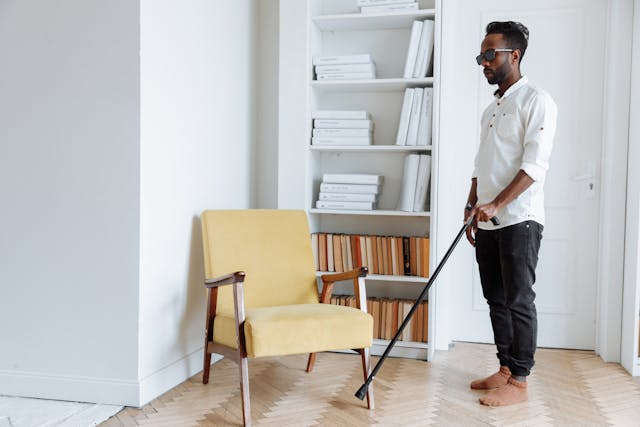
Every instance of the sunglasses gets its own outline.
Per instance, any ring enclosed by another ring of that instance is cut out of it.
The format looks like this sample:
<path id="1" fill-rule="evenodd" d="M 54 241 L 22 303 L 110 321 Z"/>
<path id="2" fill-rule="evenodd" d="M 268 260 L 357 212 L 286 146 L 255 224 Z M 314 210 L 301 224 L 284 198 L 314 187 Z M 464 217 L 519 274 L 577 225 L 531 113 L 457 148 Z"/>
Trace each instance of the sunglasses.
<path id="1" fill-rule="evenodd" d="M 483 59 L 489 62 L 493 61 L 496 57 L 496 52 L 512 52 L 515 50 L 513 49 L 487 49 L 487 50 L 481 53 L 480 55 L 476 56 L 476 60 L 478 65 L 482 65 Z"/>

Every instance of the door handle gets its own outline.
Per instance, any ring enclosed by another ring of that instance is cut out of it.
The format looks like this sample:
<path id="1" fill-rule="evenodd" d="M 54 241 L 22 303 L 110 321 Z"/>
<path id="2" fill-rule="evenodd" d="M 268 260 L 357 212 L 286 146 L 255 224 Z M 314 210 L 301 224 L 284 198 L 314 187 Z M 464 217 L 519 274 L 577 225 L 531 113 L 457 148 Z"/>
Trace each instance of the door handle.
<path id="1" fill-rule="evenodd" d="M 583 174 L 574 176 L 572 179 L 575 181 L 580 181 L 584 180 L 593 179 L 595 175 L 591 174 L 587 173 L 588 174 Z"/>

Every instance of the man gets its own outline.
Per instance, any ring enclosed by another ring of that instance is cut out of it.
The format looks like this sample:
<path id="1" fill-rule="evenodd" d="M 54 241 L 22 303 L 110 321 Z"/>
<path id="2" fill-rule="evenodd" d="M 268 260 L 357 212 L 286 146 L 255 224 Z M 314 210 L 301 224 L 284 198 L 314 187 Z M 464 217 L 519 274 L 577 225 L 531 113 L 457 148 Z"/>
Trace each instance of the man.
<path id="1" fill-rule="evenodd" d="M 553 100 L 546 92 L 531 85 L 520 71 L 520 64 L 528 44 L 528 29 L 522 24 L 510 21 L 489 23 L 477 60 L 489 84 L 498 85 L 493 102 L 486 108 L 481 121 L 481 137 L 464 217 L 475 216 L 473 226 L 467 229 L 467 239 L 475 247 L 484 297 L 488 303 L 500 369 L 491 376 L 471 382 L 471 388 L 491 390 L 480 399 L 480 403 L 491 406 L 502 406 L 527 401 L 527 378 L 534 363 L 537 334 L 537 317 L 534 299 L 535 271 L 544 222 L 544 202 L 543 187 L 556 126 L 557 109 Z M 493 225 L 489 220 L 495 216 L 499 221 L 499 225 Z"/>

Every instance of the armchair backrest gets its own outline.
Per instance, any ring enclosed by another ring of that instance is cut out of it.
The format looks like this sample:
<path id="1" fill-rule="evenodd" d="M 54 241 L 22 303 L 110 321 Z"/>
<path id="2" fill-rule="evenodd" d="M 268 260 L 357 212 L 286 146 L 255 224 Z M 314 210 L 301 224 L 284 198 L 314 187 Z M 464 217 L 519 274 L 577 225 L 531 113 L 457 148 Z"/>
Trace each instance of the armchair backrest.
<path id="1" fill-rule="evenodd" d="M 244 271 L 246 275 L 244 286 L 246 308 L 296 304 L 318 303 L 318 289 L 307 217 L 305 211 L 289 210 L 206 210 L 201 215 L 206 278 L 212 278 L 238 271 Z M 233 292 L 231 286 L 222 286 L 218 292 L 217 312 L 233 313 Z"/>

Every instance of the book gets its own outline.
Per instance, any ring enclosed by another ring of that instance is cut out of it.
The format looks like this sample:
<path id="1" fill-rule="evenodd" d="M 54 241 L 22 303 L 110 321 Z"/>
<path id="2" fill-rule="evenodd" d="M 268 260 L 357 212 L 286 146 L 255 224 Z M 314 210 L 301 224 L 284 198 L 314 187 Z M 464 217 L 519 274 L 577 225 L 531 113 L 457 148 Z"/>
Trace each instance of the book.
<path id="1" fill-rule="evenodd" d="M 410 238 L 408 237 L 404 237 L 402 238 L 403 242 L 403 264 L 404 262 L 403 271 L 403 275 L 411 275 L 410 252 Z"/>
<path id="2" fill-rule="evenodd" d="M 316 203 L 316 208 L 321 209 L 326 209 L 349 210 L 375 210 L 375 202 L 353 202 L 331 201 L 324 201 L 318 200 Z"/>
<path id="3" fill-rule="evenodd" d="M 313 58 L 313 66 L 324 65 L 330 65 L 353 64 L 364 64 L 373 62 L 371 55 L 367 53 L 367 54 L 340 55 L 326 56 L 319 56 Z"/>
<path id="4" fill-rule="evenodd" d="M 327 237 L 326 233 L 319 233 L 318 238 L 318 243 L 319 249 L 318 247 L 319 257 L 319 270 L 324 272 L 328 271 L 327 260 Z"/>
<path id="5" fill-rule="evenodd" d="M 406 145 L 408 130 L 412 104 L 413 103 L 414 89 L 410 88 L 405 89 L 405 91 L 401 111 L 396 139 L 396 145 Z"/>
<path id="6" fill-rule="evenodd" d="M 390 247 L 391 267 L 391 271 L 392 275 L 399 275 L 399 268 L 398 259 L 397 246 L 396 237 L 389 237 Z"/>
<path id="7" fill-rule="evenodd" d="M 318 270 L 320 269 L 319 255 L 318 244 L 318 236 L 316 233 L 312 233 L 314 234 L 311 234 L 311 241 L 313 256 L 314 257 L 315 269 Z"/>
<path id="8" fill-rule="evenodd" d="M 359 137 L 338 137 L 331 136 L 327 137 L 312 137 L 312 145 L 327 146 L 365 146 L 372 145 L 372 141 L 371 136 Z"/>
<path id="9" fill-rule="evenodd" d="M 424 88 L 422 103 L 420 111 L 420 115 L 417 139 L 417 146 L 425 146 L 431 144 L 432 134 L 432 112 L 433 88 Z"/>
<path id="10" fill-rule="evenodd" d="M 315 137 L 367 137 L 372 138 L 372 133 L 369 129 L 347 128 L 338 129 L 324 128 L 314 128 L 312 136 Z"/>
<path id="11" fill-rule="evenodd" d="M 418 238 L 418 244 L 419 250 L 418 250 L 420 258 L 419 264 L 422 266 L 421 271 L 421 276 L 427 278 L 425 277 L 429 277 L 430 267 L 429 265 L 430 261 L 430 240 L 428 237 Z"/>
<path id="12" fill-rule="evenodd" d="M 343 267 L 343 271 L 348 271 L 352 270 L 352 265 L 350 259 L 351 254 L 350 245 L 350 240 L 347 235 L 340 235 L 341 240 L 342 256 Z"/>
<path id="13" fill-rule="evenodd" d="M 316 74 L 328 74 L 357 73 L 371 73 L 375 75 L 376 70 L 374 63 L 365 63 L 363 64 L 348 64 L 326 65 L 321 65 L 315 66 L 315 70 Z"/>
<path id="14" fill-rule="evenodd" d="M 317 80 L 344 80 L 367 79 L 376 79 L 375 73 L 371 72 L 351 72 L 349 73 L 341 73 L 321 74 L 317 74 Z"/>
<path id="15" fill-rule="evenodd" d="M 314 119 L 314 128 L 347 129 L 366 129 L 373 130 L 373 122 L 368 119 L 359 119 L 355 120 L 343 119 Z"/>
<path id="16" fill-rule="evenodd" d="M 422 27 L 421 34 L 418 46 L 416 62 L 414 68 L 413 77 L 418 78 L 426 77 L 430 65 L 433 52 L 434 20 L 425 20 Z"/>
<path id="17" fill-rule="evenodd" d="M 369 268 L 369 274 L 378 274 L 377 263 L 377 255 L 376 240 L 376 236 L 366 236 L 365 240 L 367 245 L 367 260 Z"/>
<path id="18" fill-rule="evenodd" d="M 337 234 L 332 234 L 333 244 L 333 248 L 334 264 L 335 272 L 339 273 L 344 272 L 343 265 L 342 256 L 343 256 L 341 240 L 341 235 Z"/>
<path id="19" fill-rule="evenodd" d="M 426 210 L 427 204 L 427 194 L 430 180 L 431 162 L 431 155 L 419 155 L 419 163 L 417 173 L 413 206 L 413 212 L 421 212 Z"/>
<path id="20" fill-rule="evenodd" d="M 337 201 L 360 202 L 377 202 L 377 195 L 369 193 L 370 194 L 364 193 L 360 194 L 356 193 L 331 193 L 319 192 L 319 200 L 326 201 Z"/>
<path id="21" fill-rule="evenodd" d="M 422 21 L 413 21 L 412 27 L 408 50 L 407 49 L 407 54 L 403 76 L 404 78 L 408 79 L 413 78 L 413 74 L 417 57 L 417 52 L 420 39 L 423 24 Z"/>
<path id="22" fill-rule="evenodd" d="M 414 207 L 416 186 L 420 159 L 420 155 L 416 154 L 410 154 L 405 157 L 404 162 L 403 175 L 399 199 L 397 204 L 396 209 L 401 211 L 412 212 Z"/>
<path id="23" fill-rule="evenodd" d="M 421 108 L 424 89 L 422 88 L 415 88 L 412 102 L 411 111 L 409 115 L 409 122 L 407 134 L 406 145 L 409 146 L 416 146 L 418 138 L 418 132 L 420 117 L 420 112 Z"/>
<path id="24" fill-rule="evenodd" d="M 426 343 L 427 341 L 428 343 L 428 301 L 424 301 L 420 304 L 422 305 L 423 319 L 423 332 L 421 341 Z"/>
<path id="25" fill-rule="evenodd" d="M 323 183 L 333 183 L 356 184 L 378 185 L 382 184 L 384 180 L 384 176 L 380 175 L 372 174 L 342 174 L 324 173 L 323 176 Z"/>
<path id="26" fill-rule="evenodd" d="M 326 193 L 338 193 L 361 194 L 379 194 L 380 190 L 380 185 L 353 184 L 339 183 L 321 183 L 320 187 L 320 191 Z"/>
<path id="27" fill-rule="evenodd" d="M 410 244 L 410 275 L 415 276 L 417 276 L 417 237 L 411 237 L 409 238 Z"/>
<path id="28" fill-rule="evenodd" d="M 403 336 L 402 341 L 411 341 L 413 334 L 412 325 L 413 321 L 409 321 L 405 327 L 403 332 Z M 412 306 L 412 302 L 403 299 L 402 304 L 402 313 L 403 321 L 407 317 Z"/>
<path id="29" fill-rule="evenodd" d="M 420 9 L 418 3 L 401 3 L 399 4 L 390 4 L 370 6 L 361 6 L 361 13 L 364 14 L 387 13 L 399 12 L 403 12 Z"/>
<path id="30" fill-rule="evenodd" d="M 361 235 L 357 237 L 358 242 L 357 244 L 358 252 L 360 256 L 359 267 L 366 267 L 371 271 L 370 267 L 367 260 L 368 259 L 366 243 L 366 237 Z"/>
<path id="31" fill-rule="evenodd" d="M 367 111 L 361 110 L 314 110 L 311 115 L 312 119 L 370 119 L 370 115 Z"/>
<path id="32" fill-rule="evenodd" d="M 335 270 L 334 266 L 333 243 L 333 235 L 331 234 L 326 234 L 326 244 L 327 252 L 326 256 L 327 260 L 327 271 L 330 272 L 334 272 Z"/>

